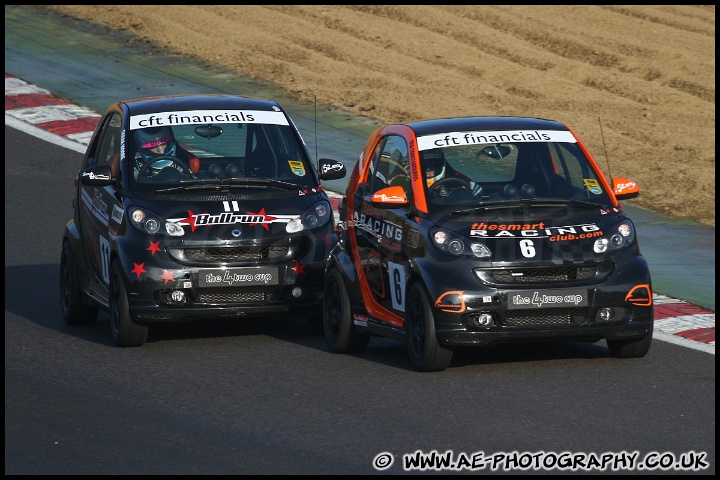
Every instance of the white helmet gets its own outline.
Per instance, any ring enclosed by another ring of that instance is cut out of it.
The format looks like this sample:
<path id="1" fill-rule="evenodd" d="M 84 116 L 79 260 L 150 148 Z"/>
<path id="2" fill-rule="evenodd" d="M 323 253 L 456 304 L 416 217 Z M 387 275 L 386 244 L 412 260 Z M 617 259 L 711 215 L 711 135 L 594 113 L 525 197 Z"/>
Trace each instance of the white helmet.
<path id="1" fill-rule="evenodd" d="M 429 187 L 444 177 L 446 168 L 446 163 L 444 155 L 441 149 L 437 148 L 421 152 L 421 166 L 426 175 L 427 186 Z M 433 170 L 434 176 L 428 178 L 427 175 L 428 170 Z"/>

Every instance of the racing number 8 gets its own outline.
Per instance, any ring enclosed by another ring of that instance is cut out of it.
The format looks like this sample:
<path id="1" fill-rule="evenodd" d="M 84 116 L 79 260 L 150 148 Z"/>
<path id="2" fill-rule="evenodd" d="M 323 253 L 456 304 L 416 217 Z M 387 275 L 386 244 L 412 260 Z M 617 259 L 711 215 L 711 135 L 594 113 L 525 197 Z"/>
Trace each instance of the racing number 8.
<path id="1" fill-rule="evenodd" d="M 524 239 L 519 242 L 521 254 L 527 258 L 532 258 L 536 256 L 536 252 L 532 241 L 528 239 Z"/>

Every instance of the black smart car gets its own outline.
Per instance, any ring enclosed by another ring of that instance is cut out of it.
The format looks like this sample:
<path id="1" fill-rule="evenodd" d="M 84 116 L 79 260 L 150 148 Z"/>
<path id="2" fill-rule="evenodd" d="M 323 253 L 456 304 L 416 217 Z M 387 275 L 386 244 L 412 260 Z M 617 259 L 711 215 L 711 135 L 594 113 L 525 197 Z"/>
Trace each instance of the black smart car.
<path id="1" fill-rule="evenodd" d="M 414 368 L 423 371 L 441 371 L 449 365 L 455 348 L 484 346 L 507 342 L 571 339 L 590 342 L 605 340 L 614 357 L 643 357 L 648 351 L 652 342 L 653 314 L 651 279 L 647 264 L 640 251 L 633 223 L 617 200 L 636 197 L 640 191 L 633 181 L 617 177 L 608 182 L 584 145 L 569 128 L 557 121 L 516 117 L 470 117 L 431 120 L 380 127 L 370 136 L 352 174 L 340 209 L 339 240 L 329 259 L 324 298 L 325 335 L 332 350 L 338 352 L 362 352 L 372 335 L 405 340 Z"/>
<path id="2" fill-rule="evenodd" d="M 336 240 L 332 207 L 319 180 L 343 178 L 346 172 L 343 163 L 321 159 L 316 169 L 298 131 L 286 112 L 275 101 L 227 95 L 189 95 L 144 98 L 118 102 L 108 108 L 97 125 L 75 182 L 74 216 L 66 225 L 62 243 L 60 287 L 63 318 L 70 324 L 94 323 L 99 309 L 109 312 L 112 335 L 118 346 L 140 346 L 146 341 L 149 324 L 259 315 L 301 315 L 320 325 L 325 262 Z"/>

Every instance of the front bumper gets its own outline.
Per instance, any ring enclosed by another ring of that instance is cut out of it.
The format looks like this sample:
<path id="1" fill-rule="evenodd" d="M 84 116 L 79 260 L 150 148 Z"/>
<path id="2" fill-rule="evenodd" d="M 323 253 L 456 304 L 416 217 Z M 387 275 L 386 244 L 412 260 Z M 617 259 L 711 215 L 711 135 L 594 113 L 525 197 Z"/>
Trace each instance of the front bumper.
<path id="1" fill-rule="evenodd" d="M 320 314 L 322 307 L 323 274 L 324 263 L 311 265 L 304 265 L 303 279 L 299 280 L 293 266 L 288 265 L 280 267 L 280 284 L 275 285 L 227 286 L 200 286 L 199 276 L 203 274 L 203 270 L 195 269 L 183 272 L 180 279 L 171 281 L 166 284 L 162 281 L 143 281 L 142 285 L 136 284 L 129 290 L 129 302 L 130 314 L 136 323 L 173 322 L 200 320 L 206 318 L 228 318 L 267 315 L 283 315 L 295 313 L 303 315 L 311 315 Z"/>
<path id="2" fill-rule="evenodd" d="M 139 241 L 120 251 L 120 258 L 126 275 L 130 315 L 135 323 L 176 322 L 216 318 L 298 314 L 303 316 L 316 315 L 321 312 L 326 252 L 330 247 L 311 238 L 239 243 L 227 246 L 208 243 L 193 245 L 166 244 L 152 254 L 136 247 Z"/>
<path id="3" fill-rule="evenodd" d="M 570 339 L 593 342 L 603 339 L 618 340 L 640 338 L 652 332 L 654 319 L 650 276 L 644 259 L 639 256 L 624 263 L 625 268 L 607 268 L 601 282 L 593 283 L 600 275 L 571 281 L 550 281 L 543 283 L 536 282 L 496 285 L 479 284 L 466 277 L 466 283 L 473 290 L 463 290 L 435 284 L 433 310 L 438 340 L 443 346 L 479 346 L 501 343 L 561 339 Z M 536 302 L 536 298 L 563 299 L 576 299 L 583 299 L 576 304 L 570 302 L 550 303 Z M 462 303 L 459 296 L 447 296 L 442 291 L 462 291 Z"/>

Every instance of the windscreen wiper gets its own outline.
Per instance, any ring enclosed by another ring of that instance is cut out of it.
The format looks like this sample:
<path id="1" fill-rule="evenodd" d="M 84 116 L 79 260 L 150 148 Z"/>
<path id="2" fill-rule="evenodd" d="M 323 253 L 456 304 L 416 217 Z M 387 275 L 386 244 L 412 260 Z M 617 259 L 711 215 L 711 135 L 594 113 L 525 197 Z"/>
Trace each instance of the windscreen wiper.
<path id="1" fill-rule="evenodd" d="M 220 191 L 235 188 L 260 189 L 275 188 L 290 190 L 303 189 L 300 184 L 284 181 L 272 179 L 246 178 L 239 178 L 210 179 L 199 179 L 188 181 L 183 181 L 181 185 L 155 190 L 154 193 L 166 193 L 179 191 L 204 190 L 211 190 Z"/>
<path id="2" fill-rule="evenodd" d="M 475 212 L 479 210 L 495 210 L 509 208 L 519 206 L 564 206 L 569 205 L 577 207 L 592 209 L 606 209 L 606 206 L 599 203 L 586 200 L 555 198 L 522 198 L 520 199 L 508 199 L 482 202 L 470 208 L 455 210 L 449 213 L 450 215 L 455 214 L 465 214 Z"/>

